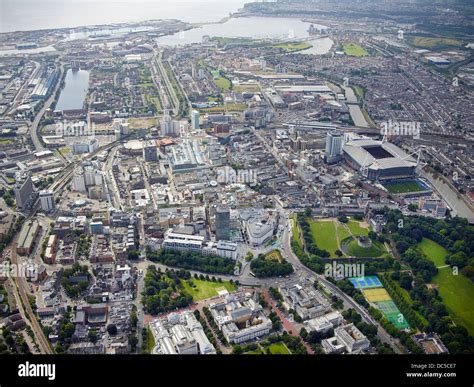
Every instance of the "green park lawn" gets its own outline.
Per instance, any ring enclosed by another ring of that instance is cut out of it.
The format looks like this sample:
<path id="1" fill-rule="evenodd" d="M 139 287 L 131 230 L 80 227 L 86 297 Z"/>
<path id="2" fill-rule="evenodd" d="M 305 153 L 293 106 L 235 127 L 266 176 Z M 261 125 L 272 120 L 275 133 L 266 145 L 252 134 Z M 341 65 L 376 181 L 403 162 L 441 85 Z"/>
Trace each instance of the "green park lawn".
<path id="1" fill-rule="evenodd" d="M 287 43 L 282 43 L 274 45 L 273 47 L 282 49 L 283 51 L 288 52 L 298 51 L 310 48 L 312 45 L 306 42 L 285 42 Z"/>
<path id="2" fill-rule="evenodd" d="M 218 88 L 219 87 L 222 91 L 228 90 L 230 89 L 232 84 L 230 80 L 226 78 L 221 75 L 220 74 L 218 70 L 211 70 L 211 74 L 212 74 L 214 78 L 214 82 Z"/>
<path id="3" fill-rule="evenodd" d="M 285 261 L 284 260 L 279 250 L 273 250 L 265 254 L 265 260 L 270 261 L 281 262 Z"/>
<path id="4" fill-rule="evenodd" d="M 454 276 L 451 266 L 439 269 L 438 274 L 433 278 L 433 282 L 438 285 L 438 291 L 451 317 L 455 323 L 465 326 L 472 336 L 474 333 L 474 285 L 464 276 L 460 273 Z M 431 240 L 424 238 L 418 245 L 422 252 L 438 266 L 443 266 L 445 263 L 445 258 L 448 252 L 442 246 Z"/>
<path id="5" fill-rule="evenodd" d="M 233 85 L 233 91 L 237 93 L 250 92 L 258 92 L 260 89 L 258 84 L 236 84 L 238 85 Z"/>
<path id="6" fill-rule="evenodd" d="M 145 94 L 144 98 L 145 98 L 146 103 L 150 105 L 155 105 L 155 106 L 158 112 L 159 111 L 161 110 L 161 106 L 160 99 L 157 97 L 150 94 Z"/>
<path id="7" fill-rule="evenodd" d="M 243 353 L 246 355 L 260 355 L 264 354 L 260 351 L 262 350 L 256 350 L 247 352 Z"/>
<path id="8" fill-rule="evenodd" d="M 225 104 L 225 109 L 226 111 L 237 112 L 241 112 L 245 110 L 246 110 L 247 106 L 245 103 L 229 103 Z"/>
<path id="9" fill-rule="evenodd" d="M 286 345 L 282 342 L 278 343 L 274 343 L 272 344 L 268 347 L 270 350 L 271 354 L 279 354 L 284 355 L 291 354 Z"/>
<path id="10" fill-rule="evenodd" d="M 192 287 L 187 281 L 182 281 L 183 286 L 186 292 L 188 292 L 192 296 L 194 301 L 197 301 L 213 297 L 218 295 L 218 291 L 224 288 L 230 292 L 234 291 L 236 288 L 236 286 L 228 281 L 218 282 L 207 281 L 198 279 L 191 279 L 195 286 L 196 287 Z"/>
<path id="11" fill-rule="evenodd" d="M 378 242 L 373 241 L 371 246 L 367 248 L 359 246 L 357 239 L 352 239 L 348 244 L 348 252 L 351 257 L 372 257 L 374 258 L 379 257 L 383 254 L 384 250 L 383 245 Z"/>
<path id="12" fill-rule="evenodd" d="M 252 355 L 260 355 L 267 354 L 267 349 L 269 349 L 271 354 L 274 355 L 290 355 L 291 353 L 284 343 L 282 342 L 276 342 L 278 343 L 273 343 L 268 346 L 269 345 L 263 346 L 261 345 L 263 344 L 258 344 L 258 349 L 246 352 L 243 354 Z"/>
<path id="13" fill-rule="evenodd" d="M 351 43 L 344 43 L 343 46 L 344 53 L 347 55 L 359 57 L 369 56 L 369 53 L 361 46 L 357 44 Z"/>
<path id="14" fill-rule="evenodd" d="M 341 241 L 346 238 L 350 236 L 350 234 L 347 230 L 342 224 L 338 224 L 337 229 L 338 235 L 339 237 L 339 241 Z"/>
<path id="15" fill-rule="evenodd" d="M 414 46 L 427 49 L 426 48 L 430 49 L 448 47 L 458 47 L 462 45 L 462 41 L 455 39 L 451 38 L 437 37 L 413 36 L 408 36 L 408 42 Z"/>
<path id="16" fill-rule="evenodd" d="M 365 96 L 365 89 L 363 87 L 359 86 L 352 86 L 352 88 L 357 97 L 362 100 Z"/>
<path id="17" fill-rule="evenodd" d="M 366 228 L 362 227 L 359 221 L 353 220 L 351 218 L 347 224 L 351 232 L 354 236 L 367 236 L 369 232 L 369 228 Z"/>
<path id="18" fill-rule="evenodd" d="M 153 349 L 155 346 L 155 342 L 154 337 L 150 328 L 148 326 L 147 331 L 147 337 L 148 351 L 151 355 Z"/>
<path id="19" fill-rule="evenodd" d="M 417 245 L 421 250 L 437 267 L 445 265 L 445 257 L 447 256 L 448 252 L 446 249 L 437 243 L 427 238 L 423 238 L 421 242 Z"/>
<path id="20" fill-rule="evenodd" d="M 338 246 L 336 234 L 336 229 L 335 225 L 333 221 L 316 221 L 309 219 L 308 222 L 310 226 L 310 229 L 313 240 L 315 241 L 318 248 L 325 250 L 329 252 L 331 257 L 335 257 L 335 251 L 338 250 Z"/>
<path id="21" fill-rule="evenodd" d="M 0 138 L 0 144 L 3 145 L 8 145 L 12 143 L 13 141 L 9 139 L 4 138 Z"/>
<path id="22" fill-rule="evenodd" d="M 301 249 L 303 248 L 301 240 L 299 236 L 296 218 L 297 217 L 293 216 L 291 217 L 292 233 L 292 237 L 293 241 L 295 241 Z"/>

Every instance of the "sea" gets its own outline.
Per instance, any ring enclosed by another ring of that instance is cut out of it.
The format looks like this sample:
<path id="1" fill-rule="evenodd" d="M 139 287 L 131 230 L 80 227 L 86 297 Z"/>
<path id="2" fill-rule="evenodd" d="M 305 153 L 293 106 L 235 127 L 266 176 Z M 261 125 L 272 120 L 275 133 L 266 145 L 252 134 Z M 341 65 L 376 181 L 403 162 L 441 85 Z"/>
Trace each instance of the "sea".
<path id="1" fill-rule="evenodd" d="M 0 0 L 0 33 L 7 32 L 62 28 L 67 28 L 118 23 L 138 22 L 147 20 L 170 19 L 177 19 L 191 23 L 215 22 L 219 21 L 242 8 L 249 0 L 118 0 Z"/>

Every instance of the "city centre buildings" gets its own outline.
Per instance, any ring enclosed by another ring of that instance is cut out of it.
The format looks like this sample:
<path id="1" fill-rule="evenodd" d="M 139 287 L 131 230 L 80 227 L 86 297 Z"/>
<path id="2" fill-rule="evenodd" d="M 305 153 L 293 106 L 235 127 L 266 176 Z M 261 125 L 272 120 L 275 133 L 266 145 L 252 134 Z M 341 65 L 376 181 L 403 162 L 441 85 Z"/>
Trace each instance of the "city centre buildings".
<path id="1" fill-rule="evenodd" d="M 218 327 L 222 332 L 229 343 L 233 343 L 237 344 L 252 340 L 269 334 L 272 328 L 272 323 L 270 319 L 266 317 L 260 304 L 253 298 L 251 293 L 242 292 L 231 293 L 211 303 L 209 307 L 212 315 Z"/>
<path id="2" fill-rule="evenodd" d="M 178 313 L 172 313 L 163 318 L 153 320 L 150 324 L 150 328 L 154 337 L 156 346 L 153 349 L 152 353 L 165 355 L 178 354 L 182 355 L 187 354 L 216 354 L 216 350 L 209 341 L 201 325 L 192 312 L 188 311 Z"/>

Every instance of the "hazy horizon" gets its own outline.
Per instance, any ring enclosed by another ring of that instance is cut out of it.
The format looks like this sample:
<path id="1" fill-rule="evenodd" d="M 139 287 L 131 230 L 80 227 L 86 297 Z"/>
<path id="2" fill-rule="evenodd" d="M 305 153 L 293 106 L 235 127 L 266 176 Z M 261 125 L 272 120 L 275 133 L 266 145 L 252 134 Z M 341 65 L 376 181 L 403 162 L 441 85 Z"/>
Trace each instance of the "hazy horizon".
<path id="1" fill-rule="evenodd" d="M 2 0 L 0 7 L 0 33 L 45 29 L 70 28 L 93 25 L 116 23 L 137 22 L 155 19 L 177 19 L 187 22 L 216 22 L 242 7 L 248 0 L 140 0 L 136 1 L 112 0 L 49 0 L 40 2 L 32 0 Z"/>

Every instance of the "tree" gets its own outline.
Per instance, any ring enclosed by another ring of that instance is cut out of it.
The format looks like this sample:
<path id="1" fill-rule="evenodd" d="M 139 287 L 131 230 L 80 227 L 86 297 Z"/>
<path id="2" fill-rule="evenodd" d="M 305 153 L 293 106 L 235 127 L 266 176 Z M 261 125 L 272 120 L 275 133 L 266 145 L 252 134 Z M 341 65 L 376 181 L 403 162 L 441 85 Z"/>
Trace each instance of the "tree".
<path id="1" fill-rule="evenodd" d="M 400 276 L 400 286 L 405 289 L 408 290 L 412 289 L 412 280 L 411 276 L 405 273 L 402 273 Z"/>
<path id="2" fill-rule="evenodd" d="M 135 350 L 136 346 L 138 343 L 138 339 L 135 333 L 134 333 L 129 337 L 129 341 L 132 351 L 134 351 Z"/>
<path id="3" fill-rule="evenodd" d="M 130 250 L 128 253 L 128 259 L 131 260 L 135 261 L 139 259 L 139 252 L 136 250 Z"/>
<path id="4" fill-rule="evenodd" d="M 301 327 L 300 333 L 300 337 L 301 335 L 302 339 L 306 341 L 306 339 L 308 335 L 308 334 L 307 330 L 303 327 L 302 329 Z"/>
<path id="5" fill-rule="evenodd" d="M 115 324 L 109 324 L 107 327 L 107 331 L 111 336 L 115 336 L 118 332 L 117 328 Z"/>
<path id="6" fill-rule="evenodd" d="M 269 277 L 282 276 L 287 275 L 293 272 L 293 268 L 291 264 L 285 260 L 278 261 L 266 259 L 264 256 L 260 256 L 253 260 L 252 259 L 250 266 L 252 270 L 256 277 L 260 278 L 265 277 Z"/>
<path id="7" fill-rule="evenodd" d="M 339 215 L 337 219 L 342 223 L 348 223 L 349 219 L 345 216 L 343 215 L 340 216 Z"/>
<path id="8" fill-rule="evenodd" d="M 96 329 L 91 329 L 88 333 L 88 339 L 93 343 L 95 343 L 96 342 L 98 338 L 97 331 Z"/>
<path id="9" fill-rule="evenodd" d="M 243 350 L 241 346 L 237 344 L 237 345 L 234 346 L 233 349 L 232 353 L 235 354 L 242 354 L 243 352 Z"/>

